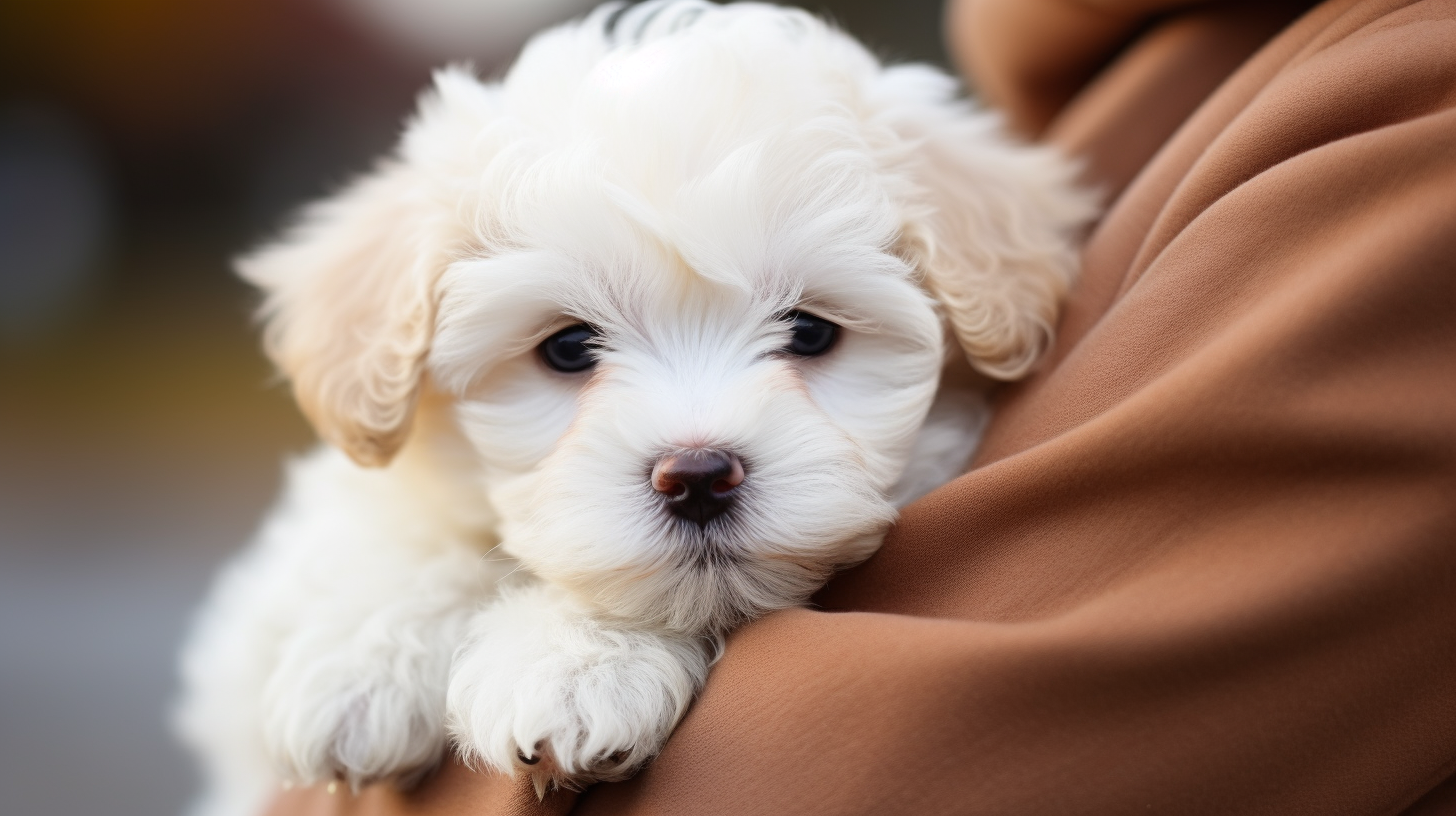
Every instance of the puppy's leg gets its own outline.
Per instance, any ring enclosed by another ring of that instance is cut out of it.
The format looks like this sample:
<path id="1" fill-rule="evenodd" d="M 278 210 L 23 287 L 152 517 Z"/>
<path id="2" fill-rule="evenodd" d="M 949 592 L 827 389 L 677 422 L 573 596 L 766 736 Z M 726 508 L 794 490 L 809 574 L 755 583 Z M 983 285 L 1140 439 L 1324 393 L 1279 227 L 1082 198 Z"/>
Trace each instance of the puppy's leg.
<path id="1" fill-rule="evenodd" d="M 539 585 L 512 591 L 471 620 L 469 635 L 452 668 L 447 707 L 450 732 L 466 761 L 512 775 L 521 770 L 531 774 L 540 794 L 548 783 L 571 786 L 624 777 L 658 752 L 702 683 L 713 654 L 711 641 L 622 626 L 594 618 L 590 611 L 551 586 Z"/>
<path id="2" fill-rule="evenodd" d="M 263 690 L 262 723 L 264 742 L 286 779 L 305 785 L 339 778 L 354 786 L 388 777 L 406 786 L 435 766 L 445 749 L 444 698 L 452 653 L 465 629 L 474 600 L 464 596 L 457 577 L 470 566 L 464 559 L 446 559 L 401 566 L 393 580 L 376 580 L 314 609 L 280 644 L 276 664 Z"/>
<path id="3" fill-rule="evenodd" d="M 293 466 L 286 496 L 249 550 L 224 572 L 202 612 L 183 657 L 184 689 L 176 724 L 202 761 L 209 789 L 194 812 L 211 815 L 256 813 L 281 782 L 309 784 L 341 778 L 354 785 L 389 777 L 404 782 L 434 766 L 445 749 L 444 704 L 450 662 L 473 611 L 494 594 L 494 580 L 512 566 L 482 555 L 485 549 L 464 526 L 440 522 L 390 471 L 363 471 L 324 451 Z"/>

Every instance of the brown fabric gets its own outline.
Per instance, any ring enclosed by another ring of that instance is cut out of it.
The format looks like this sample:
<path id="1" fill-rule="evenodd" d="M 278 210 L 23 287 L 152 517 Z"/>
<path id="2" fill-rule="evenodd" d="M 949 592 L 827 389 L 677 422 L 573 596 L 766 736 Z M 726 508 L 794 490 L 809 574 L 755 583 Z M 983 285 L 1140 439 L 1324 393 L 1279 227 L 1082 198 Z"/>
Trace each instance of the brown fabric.
<path id="1" fill-rule="evenodd" d="M 1456 720 L 1456 0 L 1329 0 L 1277 35 L 1208 96 L 1210 75 L 1172 82 L 1181 50 L 1155 44 L 1180 35 L 1224 55 L 1251 45 L 1247 29 L 1215 14 L 1178 35 L 1179 17 L 1151 28 L 1061 113 L 1051 132 L 1089 153 L 1091 171 L 1116 190 L 1141 167 L 1090 239 L 1083 276 L 1048 367 L 1004 396 L 974 471 L 909 508 L 881 553 L 820 593 L 825 610 L 777 613 L 736 633 L 708 685 L 659 760 L 632 781 L 589 789 L 572 813 L 601 814 L 1342 814 L 1456 814 Z M 472 804 L 421 810 L 325 810 L 317 790 L 280 801 L 272 816 L 338 813 L 501 814 L 522 792 L 490 777 L 453 772 L 431 783 Z M 1022 19 L 1022 27 L 978 32 L 976 41 L 1025 40 L 1021 58 L 1035 62 L 1037 26 L 1025 27 L 1023 0 L 963 0 L 954 20 Z M 1136 135 L 1139 110 L 1196 110 L 1165 145 Z M 1050 32 L 1070 33 L 1087 6 L 1038 0 Z M 1140 23 L 1149 3 L 1104 1 L 1094 7 Z M 1027 103 L 1013 82 L 996 92 L 1010 109 Z M 1042 54 L 1053 67 L 1075 48 Z"/>
<path id="2" fill-rule="evenodd" d="M 1193 0 L 1154 0 L 1148 3 L 1085 3 L 1074 0 L 1021 0 L 1017 2 L 951 2 L 946 6 L 947 39 L 961 71 L 974 83 L 979 97 L 1002 110 L 1014 128 L 1031 137 L 1039 136 L 1047 125 L 1125 41 L 1135 33 L 1153 11 L 1190 4 Z"/>
<path id="3" fill-rule="evenodd" d="M 1184 121 L 1231 73 L 1271 37 L 1314 3 L 1305 0 L 1286 2 L 1259 0 L 1200 6 L 1170 17 L 1144 33 L 1051 119 L 1042 136 L 1088 162 L 1089 177 L 1096 182 L 1109 201 L 1115 198 Z"/>

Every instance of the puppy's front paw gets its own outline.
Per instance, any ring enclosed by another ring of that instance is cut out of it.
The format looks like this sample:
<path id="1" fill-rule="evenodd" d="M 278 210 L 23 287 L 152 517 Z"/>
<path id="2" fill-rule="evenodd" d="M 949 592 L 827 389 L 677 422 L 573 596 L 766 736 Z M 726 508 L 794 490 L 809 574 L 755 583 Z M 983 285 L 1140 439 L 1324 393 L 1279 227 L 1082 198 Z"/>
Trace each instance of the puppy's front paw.
<path id="1" fill-rule="evenodd" d="M 473 627 L 473 637 L 453 666 L 447 705 L 449 730 L 465 760 L 508 774 L 529 773 L 541 795 L 549 784 L 575 788 L 593 782 L 624 778 L 658 752 L 704 679 L 708 661 L 705 643 L 651 633 L 609 629 L 590 619 L 547 610 L 523 613 L 518 601 L 482 614 Z"/>
<path id="2" fill-rule="evenodd" d="M 266 744 L 286 780 L 307 785 L 341 778 L 354 787 L 388 778 L 407 788 L 437 764 L 445 748 L 443 671 L 394 677 L 397 667 L 387 662 L 371 667 L 350 664 L 349 660 L 311 660 L 307 666 L 284 664 L 270 682 L 266 695 L 263 725 Z"/>

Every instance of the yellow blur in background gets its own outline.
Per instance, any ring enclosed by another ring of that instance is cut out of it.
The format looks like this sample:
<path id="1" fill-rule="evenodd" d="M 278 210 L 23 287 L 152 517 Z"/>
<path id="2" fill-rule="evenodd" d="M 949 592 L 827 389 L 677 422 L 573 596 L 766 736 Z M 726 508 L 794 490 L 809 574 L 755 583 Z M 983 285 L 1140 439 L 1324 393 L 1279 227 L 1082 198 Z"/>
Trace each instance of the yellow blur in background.
<path id="1" fill-rule="evenodd" d="M 486 75 L 503 69 L 530 31 L 584 12 L 583 0 L 0 0 L 0 798 L 10 816 L 165 816 L 182 812 L 195 786 L 193 770 L 166 730 L 166 710 L 175 688 L 175 651 L 213 572 L 247 537 L 276 491 L 282 459 L 314 439 L 263 360 L 249 318 L 253 296 L 229 274 L 228 259 L 279 226 L 293 207 L 336 187 L 389 147 L 432 66 L 469 59 Z M 802 3 L 827 14 L 890 59 L 943 61 L 937 0 Z"/>

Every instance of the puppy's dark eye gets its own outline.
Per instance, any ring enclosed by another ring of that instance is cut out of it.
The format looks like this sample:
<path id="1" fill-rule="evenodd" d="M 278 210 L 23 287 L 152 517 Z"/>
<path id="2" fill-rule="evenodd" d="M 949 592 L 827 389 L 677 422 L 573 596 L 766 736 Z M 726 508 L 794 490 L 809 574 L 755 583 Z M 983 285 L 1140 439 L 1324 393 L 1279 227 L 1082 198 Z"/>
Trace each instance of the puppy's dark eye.
<path id="1" fill-rule="evenodd" d="M 790 323 L 791 338 L 784 350 L 795 355 L 806 356 L 815 356 L 823 354 L 831 349 L 837 340 L 839 328 L 836 324 L 814 315 L 796 310 L 785 314 L 785 320 Z"/>
<path id="2" fill-rule="evenodd" d="M 543 361 L 551 368 L 558 371 L 568 373 L 583 371 L 595 365 L 596 359 L 587 343 L 597 336 L 596 330 L 585 324 L 577 324 L 565 328 L 555 333 L 543 341 L 538 348 Z"/>

